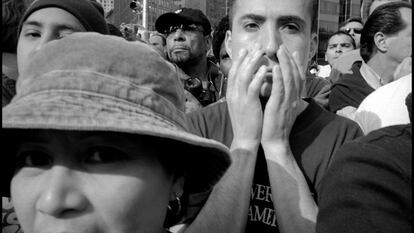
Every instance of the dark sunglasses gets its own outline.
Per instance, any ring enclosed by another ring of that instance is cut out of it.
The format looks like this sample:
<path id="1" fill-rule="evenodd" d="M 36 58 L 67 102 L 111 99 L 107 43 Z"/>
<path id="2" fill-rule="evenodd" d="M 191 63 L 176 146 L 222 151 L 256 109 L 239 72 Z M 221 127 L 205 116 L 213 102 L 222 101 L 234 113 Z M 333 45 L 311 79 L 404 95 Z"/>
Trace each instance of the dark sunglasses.
<path id="1" fill-rule="evenodd" d="M 352 31 L 357 34 L 361 34 L 362 30 L 362 28 L 346 28 L 340 31 L 342 31 L 348 33 L 348 34 Z"/>
<path id="2" fill-rule="evenodd" d="M 175 32 L 179 29 L 183 31 L 184 33 L 187 32 L 198 32 L 196 31 L 202 32 L 204 31 L 202 27 L 198 25 L 194 24 L 176 24 L 178 25 L 173 25 L 166 29 L 165 28 L 164 34 L 168 35 Z"/>

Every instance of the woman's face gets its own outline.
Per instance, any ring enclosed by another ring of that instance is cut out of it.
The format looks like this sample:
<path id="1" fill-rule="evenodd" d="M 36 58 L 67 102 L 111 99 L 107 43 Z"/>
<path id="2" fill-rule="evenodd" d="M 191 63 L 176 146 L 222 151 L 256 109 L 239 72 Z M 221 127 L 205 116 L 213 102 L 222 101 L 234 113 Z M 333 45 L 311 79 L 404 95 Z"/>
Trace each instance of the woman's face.
<path id="1" fill-rule="evenodd" d="M 157 158 L 154 144 L 144 142 L 138 138 L 116 133 L 97 133 L 54 131 L 38 131 L 39 133 L 27 135 L 18 146 L 16 155 L 18 168 L 11 182 L 11 192 L 16 214 L 24 232 L 52 232 L 56 233 L 65 232 L 89 233 L 108 232 L 162 232 L 167 210 L 168 202 L 175 199 L 175 193 L 182 194 L 183 178 L 176 179 L 166 171 Z"/>

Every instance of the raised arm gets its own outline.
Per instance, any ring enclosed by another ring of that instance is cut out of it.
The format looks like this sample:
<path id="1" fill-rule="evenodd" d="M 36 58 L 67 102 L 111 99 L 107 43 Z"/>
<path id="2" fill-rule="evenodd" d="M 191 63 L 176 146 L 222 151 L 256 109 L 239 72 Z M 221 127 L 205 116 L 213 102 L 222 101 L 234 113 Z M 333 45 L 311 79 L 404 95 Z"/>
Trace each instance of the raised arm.
<path id="1" fill-rule="evenodd" d="M 301 92 L 304 87 L 304 77 L 296 52 L 292 57 L 287 50 L 285 46 L 281 45 L 277 55 L 280 63 L 273 68 L 273 77 L 272 92 L 265 108 L 263 130 L 261 142 L 265 153 L 272 193 L 273 202 L 276 213 L 278 224 L 282 233 L 305 233 L 314 232 L 318 208 L 312 196 L 302 172 L 298 166 L 290 148 L 289 141 L 289 135 L 296 118 L 306 107 L 307 103 L 301 99 Z"/>
<path id="2" fill-rule="evenodd" d="M 264 67 L 259 69 L 259 61 L 264 52 L 257 47 L 248 53 L 246 50 L 242 49 L 237 59 L 236 58 L 229 73 L 228 86 L 226 97 L 234 135 L 231 147 L 232 164 L 226 173 L 214 188 L 206 203 L 194 221 L 188 227 L 184 232 L 188 233 L 197 232 L 213 232 L 217 233 L 244 232 L 246 225 L 250 200 L 251 191 L 258 148 L 260 143 L 263 114 L 259 97 L 260 88 L 265 74 Z"/>

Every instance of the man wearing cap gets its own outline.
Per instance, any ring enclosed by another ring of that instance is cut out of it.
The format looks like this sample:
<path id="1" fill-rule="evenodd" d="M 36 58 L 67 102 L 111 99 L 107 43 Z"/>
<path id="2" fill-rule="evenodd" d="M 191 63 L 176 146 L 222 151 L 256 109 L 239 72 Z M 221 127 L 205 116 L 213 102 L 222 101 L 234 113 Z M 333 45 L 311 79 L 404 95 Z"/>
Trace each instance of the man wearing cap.
<path id="1" fill-rule="evenodd" d="M 174 12 L 170 12 L 162 15 L 156 20 L 155 26 L 158 32 L 165 34 L 167 39 L 166 44 L 167 56 L 170 61 L 178 65 L 188 77 L 184 80 L 184 87 L 189 91 L 198 99 L 203 106 L 205 106 L 216 101 L 220 98 L 220 80 L 221 76 L 218 67 L 212 62 L 207 59 L 207 53 L 211 45 L 211 26 L 209 21 L 205 15 L 198 9 L 187 8 L 183 8 Z"/>

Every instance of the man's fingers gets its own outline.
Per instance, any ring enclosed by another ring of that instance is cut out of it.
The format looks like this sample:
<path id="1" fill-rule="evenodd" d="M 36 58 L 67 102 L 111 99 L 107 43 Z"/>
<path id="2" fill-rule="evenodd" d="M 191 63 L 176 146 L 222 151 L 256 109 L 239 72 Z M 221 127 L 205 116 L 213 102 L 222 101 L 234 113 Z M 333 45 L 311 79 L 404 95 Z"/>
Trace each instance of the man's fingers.
<path id="1" fill-rule="evenodd" d="M 232 93 L 236 83 L 237 79 L 237 74 L 240 68 L 241 63 L 244 61 L 247 55 L 247 50 L 243 48 L 239 51 L 239 52 L 238 56 L 232 61 L 232 65 L 229 71 L 229 74 L 227 82 L 227 87 L 226 96 L 230 96 Z"/>
<path id="2" fill-rule="evenodd" d="M 281 72 L 283 78 L 282 78 L 284 86 L 284 92 L 281 93 L 281 97 L 282 95 L 284 100 L 288 99 L 289 95 L 291 94 L 294 89 L 295 82 L 294 81 L 291 63 L 287 53 L 286 47 L 283 45 L 281 45 L 278 51 L 277 55 L 278 55 Z"/>
<path id="3" fill-rule="evenodd" d="M 265 65 L 262 65 L 258 70 L 255 75 L 248 88 L 248 92 L 247 94 L 252 96 L 254 97 L 258 97 L 260 93 L 260 89 L 264 81 L 266 73 L 267 73 L 267 69 Z"/>
<path id="4" fill-rule="evenodd" d="M 285 85 L 283 80 L 283 76 L 280 65 L 276 64 L 272 69 L 273 82 L 272 85 L 271 98 L 278 101 L 278 103 L 281 103 L 283 100 L 283 94 L 285 91 Z"/>
<path id="5" fill-rule="evenodd" d="M 261 60 L 264 54 L 264 52 L 261 48 L 261 44 L 255 44 L 255 45 L 249 53 L 243 63 L 242 63 L 240 68 L 242 72 L 241 71 L 242 78 L 240 79 L 239 80 L 246 89 L 244 90 L 247 90 L 247 88 L 258 70 L 261 64 L 260 65 L 260 60 Z"/>

